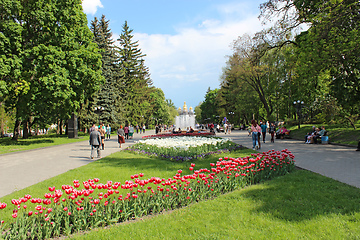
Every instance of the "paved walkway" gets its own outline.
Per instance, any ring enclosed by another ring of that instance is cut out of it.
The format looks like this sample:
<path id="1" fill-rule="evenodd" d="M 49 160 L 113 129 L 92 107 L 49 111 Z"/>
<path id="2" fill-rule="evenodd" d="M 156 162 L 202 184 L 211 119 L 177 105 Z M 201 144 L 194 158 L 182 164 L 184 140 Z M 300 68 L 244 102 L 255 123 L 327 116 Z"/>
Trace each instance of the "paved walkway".
<path id="1" fill-rule="evenodd" d="M 275 139 L 275 143 L 270 143 L 270 135 L 266 135 L 267 140 L 265 144 L 261 142 L 261 148 L 259 151 L 263 152 L 274 149 L 276 150 L 289 149 L 295 156 L 296 166 L 312 171 L 350 185 L 360 188 L 360 152 L 356 151 L 356 147 L 350 147 L 328 144 L 324 145 L 320 144 L 306 144 L 302 141 L 289 139 Z M 225 135 L 224 133 L 216 134 L 220 137 L 230 137 L 235 142 L 248 148 L 252 148 L 252 138 L 249 136 L 247 131 L 234 131 L 230 134 Z"/>
<path id="2" fill-rule="evenodd" d="M 45 148 L 0 155 L 0 198 L 13 192 L 27 187 L 50 178 L 66 172 L 69 170 L 77 168 L 97 160 L 96 158 L 92 160 L 90 158 L 90 145 L 89 146 L 88 136 L 85 141 Z M 101 150 L 101 157 L 105 157 L 113 153 L 123 149 L 134 143 L 134 141 L 141 139 L 141 137 L 149 134 L 135 134 L 133 139 L 126 140 L 126 142 L 120 149 L 117 140 L 117 136 L 112 136 L 112 139 L 105 141 L 105 150 Z"/>
<path id="3" fill-rule="evenodd" d="M 10 154 L 0 155 L 0 198 L 13 192 L 27 187 L 73 169 L 87 164 L 93 161 L 89 158 L 90 154 L 90 147 L 87 139 L 87 141 L 34 150 L 14 153 Z M 284 140 L 275 140 L 275 143 L 268 142 L 262 145 L 261 151 L 265 151 L 273 149 L 280 150 L 287 148 L 294 154 L 297 166 L 323 175 L 354 186 L 360 188 L 360 152 L 355 152 L 356 148 L 352 148 L 333 145 L 321 145 L 305 144 L 301 141 L 286 139 Z M 229 137 L 235 142 L 249 148 L 253 147 L 251 137 L 248 137 L 247 131 L 233 131 L 229 136 L 222 133 L 216 135 L 220 137 Z M 122 149 L 118 148 L 117 137 L 114 137 L 110 140 L 105 142 L 105 149 L 102 153 L 102 158 Z M 128 141 L 123 145 L 123 149 L 141 138 L 144 134 L 134 134 L 134 139 Z M 148 131 L 145 135 L 153 134 L 153 131 Z"/>

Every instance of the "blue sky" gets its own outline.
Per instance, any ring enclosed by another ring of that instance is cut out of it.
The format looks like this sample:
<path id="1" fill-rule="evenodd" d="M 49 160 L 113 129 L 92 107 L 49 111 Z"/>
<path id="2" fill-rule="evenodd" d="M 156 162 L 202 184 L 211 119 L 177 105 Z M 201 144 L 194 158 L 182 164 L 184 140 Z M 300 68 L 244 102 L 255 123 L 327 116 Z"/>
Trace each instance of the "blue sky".
<path id="1" fill-rule="evenodd" d="M 203 100 L 208 88 L 212 89 L 219 88 L 221 74 L 226 62 L 226 56 L 231 55 L 231 43 L 238 37 L 246 33 L 252 34 L 262 29 L 262 25 L 258 18 L 259 12 L 259 5 L 266 0 L 217 0 L 125 0 L 83 0 L 83 7 L 89 22 L 96 17 L 100 18 L 103 13 L 109 21 L 114 40 L 121 34 L 123 24 L 126 20 L 130 28 L 133 29 L 134 39 L 139 41 L 139 46 L 145 55 L 145 65 L 149 67 L 154 86 L 163 89 L 166 99 L 171 99 L 177 108 L 182 107 L 185 100 L 188 107 L 195 107 Z"/>

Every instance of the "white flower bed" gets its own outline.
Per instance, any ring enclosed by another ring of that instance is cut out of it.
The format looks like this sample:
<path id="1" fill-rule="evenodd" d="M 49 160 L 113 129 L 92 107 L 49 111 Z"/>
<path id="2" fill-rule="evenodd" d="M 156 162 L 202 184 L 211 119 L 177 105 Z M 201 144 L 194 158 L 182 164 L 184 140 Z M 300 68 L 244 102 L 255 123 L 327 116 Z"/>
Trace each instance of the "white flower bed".
<path id="1" fill-rule="evenodd" d="M 196 147 L 201 146 L 205 144 L 213 145 L 217 145 L 217 143 L 221 143 L 221 144 L 225 143 L 231 139 L 225 138 L 221 139 L 204 137 L 198 137 L 190 136 L 188 137 L 182 137 L 160 138 L 156 138 L 143 140 L 139 140 L 138 142 L 143 144 L 152 145 L 157 147 L 172 148 L 177 149 L 188 150 L 190 146 L 191 147 Z"/>

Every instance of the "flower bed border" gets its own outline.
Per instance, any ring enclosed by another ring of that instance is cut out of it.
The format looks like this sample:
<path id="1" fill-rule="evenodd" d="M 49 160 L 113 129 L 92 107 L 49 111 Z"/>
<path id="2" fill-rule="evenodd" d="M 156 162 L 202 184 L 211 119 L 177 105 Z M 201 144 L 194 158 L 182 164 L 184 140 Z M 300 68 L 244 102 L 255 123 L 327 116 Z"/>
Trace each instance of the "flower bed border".
<path id="1" fill-rule="evenodd" d="M 280 151 L 271 150 L 267 152 L 252 154 L 248 157 L 238 158 L 221 158 L 215 163 L 210 163 L 211 169 L 194 169 L 195 165 L 193 162 L 189 168 L 194 174 L 182 175 L 182 170 L 178 170 L 174 176 L 168 179 L 153 177 L 146 179 L 140 179 L 145 175 L 141 173 L 130 176 L 132 180 L 123 183 L 109 181 L 105 184 L 99 183 L 99 179 L 90 179 L 83 182 L 84 189 L 78 190 L 80 184 L 78 180 L 73 180 L 73 185 L 63 185 L 61 189 L 56 190 L 54 186 L 49 188 L 50 193 L 45 193 L 43 198 L 33 198 L 29 195 L 11 201 L 15 208 L 12 215 L 17 220 L 8 226 L 1 221 L 0 228 L 0 235 L 6 239 L 41 239 L 64 235 L 69 235 L 75 232 L 87 230 L 100 226 L 104 226 L 137 218 L 143 216 L 189 205 L 191 203 L 215 197 L 233 190 L 289 173 L 295 166 L 294 156 L 288 149 Z M 26 202 L 36 205 L 34 212 L 26 209 Z M 119 195 L 118 187 L 128 191 L 127 195 Z M 7 207 L 7 203 L 0 203 L 0 210 Z M 106 192 L 95 192 L 95 189 Z"/>
<path id="2" fill-rule="evenodd" d="M 203 132 L 197 133 L 193 132 L 195 133 L 182 133 L 172 134 L 174 133 L 168 134 L 163 134 L 149 135 L 141 137 L 144 139 L 157 138 L 173 137 L 178 136 L 212 136 L 216 134 L 212 132 Z"/>
<path id="3" fill-rule="evenodd" d="M 182 162 L 186 161 L 190 161 L 198 159 L 204 158 L 211 155 L 217 155 L 223 153 L 230 153 L 230 152 L 239 150 L 244 148 L 246 148 L 241 145 L 235 144 L 234 147 L 229 148 L 225 149 L 220 149 L 216 151 L 213 151 L 197 155 L 189 157 L 176 156 L 172 156 L 164 154 L 159 154 L 151 152 L 148 152 L 144 150 L 129 148 L 124 149 L 124 151 L 131 152 L 138 154 L 142 154 L 147 155 L 153 157 L 158 157 L 168 159 L 172 161 L 182 161 Z"/>

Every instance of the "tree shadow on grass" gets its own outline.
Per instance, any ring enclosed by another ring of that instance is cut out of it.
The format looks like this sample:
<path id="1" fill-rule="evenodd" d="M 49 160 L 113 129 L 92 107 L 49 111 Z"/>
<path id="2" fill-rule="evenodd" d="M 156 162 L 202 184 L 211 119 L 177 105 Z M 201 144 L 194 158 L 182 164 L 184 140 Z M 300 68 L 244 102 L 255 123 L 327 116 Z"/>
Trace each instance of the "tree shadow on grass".
<path id="1" fill-rule="evenodd" d="M 32 139 L 29 141 L 24 141 L 20 140 L 18 141 L 14 141 L 10 139 L 2 139 L 0 142 L 0 146 L 25 146 L 39 144 L 50 143 L 54 143 L 54 140 L 50 139 L 35 139 L 37 140 Z"/>
<path id="2" fill-rule="evenodd" d="M 253 200 L 260 205 L 254 209 L 254 213 L 269 213 L 278 219 L 282 219 L 288 221 L 302 221 L 311 219 L 317 216 L 321 216 L 333 214 L 350 215 L 360 211 L 360 189 L 347 185 L 326 177 L 304 170 L 295 170 L 294 172 L 285 176 L 274 179 L 263 184 L 263 187 L 248 188 L 243 192 L 242 196 Z"/>

